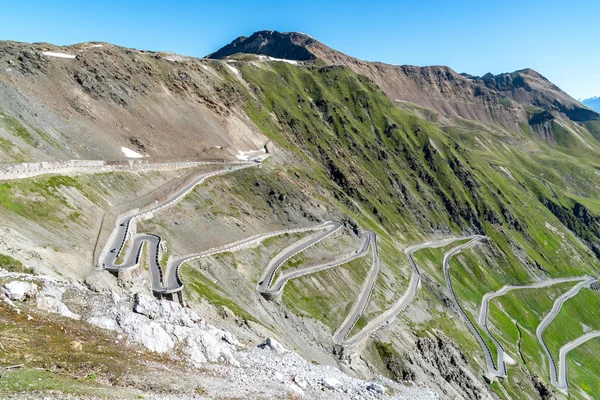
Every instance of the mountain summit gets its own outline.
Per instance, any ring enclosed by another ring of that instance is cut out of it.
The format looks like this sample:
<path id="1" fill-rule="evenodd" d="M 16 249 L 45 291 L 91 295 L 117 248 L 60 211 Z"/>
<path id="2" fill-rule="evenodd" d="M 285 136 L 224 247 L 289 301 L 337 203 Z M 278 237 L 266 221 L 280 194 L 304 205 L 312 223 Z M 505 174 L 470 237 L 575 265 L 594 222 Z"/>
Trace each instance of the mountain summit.
<path id="1" fill-rule="evenodd" d="M 343 65 L 372 80 L 398 105 L 403 107 L 406 102 L 422 107 L 429 108 L 448 116 L 471 119 L 487 123 L 494 123 L 518 131 L 523 123 L 530 125 L 533 130 L 544 136 L 552 133 L 551 120 L 565 118 L 577 122 L 598 121 L 600 115 L 581 104 L 536 71 L 529 69 L 495 75 L 487 74 L 481 77 L 457 73 L 446 66 L 432 66 L 422 67 L 406 65 L 399 66 L 376 62 L 363 61 L 334 50 L 308 35 L 296 32 L 259 31 L 248 37 L 242 36 L 206 57 L 216 59 L 231 57 L 241 53 L 262 55 L 277 58 L 310 62 L 318 60 L 328 65 Z"/>
<path id="2" fill-rule="evenodd" d="M 219 59 L 230 56 L 237 53 L 258 54 L 265 55 L 277 58 L 304 61 L 314 60 L 318 57 L 310 51 L 310 45 L 317 42 L 310 36 L 302 33 L 294 32 L 258 31 L 253 34 L 249 37 L 243 36 L 237 38 L 227 45 L 215 52 L 207 56 L 207 58 Z"/>

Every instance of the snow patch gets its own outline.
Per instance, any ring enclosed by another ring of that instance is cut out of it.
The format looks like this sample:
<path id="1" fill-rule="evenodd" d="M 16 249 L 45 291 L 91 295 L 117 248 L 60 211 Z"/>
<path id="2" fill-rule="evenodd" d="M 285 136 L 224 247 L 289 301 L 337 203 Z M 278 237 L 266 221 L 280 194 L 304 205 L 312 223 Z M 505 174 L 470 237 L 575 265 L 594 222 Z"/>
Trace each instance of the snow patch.
<path id="1" fill-rule="evenodd" d="M 127 158 L 143 158 L 144 156 L 130 149 L 125 147 L 121 147 L 121 150 Z"/>
<path id="2" fill-rule="evenodd" d="M 105 46 L 102 44 L 94 44 L 88 47 L 93 48 L 100 48 Z"/>
<path id="3" fill-rule="evenodd" d="M 297 65 L 299 62 L 295 60 L 283 59 L 273 57 L 269 56 L 262 55 L 258 55 L 259 60 L 262 61 L 266 60 L 271 61 L 276 61 L 288 63 L 293 65 Z"/>
<path id="4" fill-rule="evenodd" d="M 270 61 L 278 61 L 288 63 L 293 65 L 297 65 L 298 63 L 298 61 L 294 60 L 283 59 L 271 57 L 268 57 Z"/>
<path id="5" fill-rule="evenodd" d="M 63 58 L 72 59 L 77 58 L 75 57 L 77 56 L 64 53 L 52 52 L 42 52 L 43 55 L 50 57 Z"/>
<path id="6" fill-rule="evenodd" d="M 237 159 L 242 161 L 257 160 L 261 160 L 261 161 L 266 158 L 266 151 L 265 149 L 262 149 L 258 150 L 252 150 L 248 151 L 238 150 L 238 155 L 235 155 Z"/>
<path id="7" fill-rule="evenodd" d="M 228 63 L 226 63 L 227 66 L 235 75 L 240 76 L 240 74 L 237 68 L 233 66 Z"/>

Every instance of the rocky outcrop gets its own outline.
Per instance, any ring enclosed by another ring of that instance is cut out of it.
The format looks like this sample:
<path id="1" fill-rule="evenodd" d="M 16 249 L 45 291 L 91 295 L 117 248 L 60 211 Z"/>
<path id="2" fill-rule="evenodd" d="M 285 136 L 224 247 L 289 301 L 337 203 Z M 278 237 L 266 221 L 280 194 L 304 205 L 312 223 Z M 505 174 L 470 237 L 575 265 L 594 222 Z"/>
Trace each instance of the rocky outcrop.
<path id="1" fill-rule="evenodd" d="M 24 300 L 28 298 L 34 297 L 37 293 L 38 289 L 37 285 L 29 282 L 17 281 L 12 281 L 1 286 L 4 293 L 10 300 L 19 301 Z"/>
<path id="2" fill-rule="evenodd" d="M 406 387 L 391 380 L 378 376 L 371 380 L 356 379 L 331 366 L 308 362 L 293 351 L 286 349 L 276 340 L 269 336 L 261 346 L 243 345 L 231 333 L 208 324 L 192 310 L 170 301 L 160 301 L 142 294 L 126 296 L 104 290 L 100 293 L 94 292 L 83 286 L 38 276 L 34 277 L 26 274 L 10 273 L 0 270 L 0 282 L 10 288 L 41 287 L 35 299 L 25 296 L 25 301 L 13 306 L 17 308 L 28 304 L 35 305 L 40 309 L 85 322 L 100 328 L 115 332 L 115 338 L 121 340 L 123 336 L 142 345 L 151 351 L 185 357 L 191 366 L 210 369 L 211 378 L 205 381 L 205 388 L 219 397 L 264 398 L 349 399 L 392 399 L 434 400 L 440 398 L 434 391 L 421 387 Z M 69 343 L 73 351 L 80 352 L 86 348 L 81 342 L 73 341 Z"/>

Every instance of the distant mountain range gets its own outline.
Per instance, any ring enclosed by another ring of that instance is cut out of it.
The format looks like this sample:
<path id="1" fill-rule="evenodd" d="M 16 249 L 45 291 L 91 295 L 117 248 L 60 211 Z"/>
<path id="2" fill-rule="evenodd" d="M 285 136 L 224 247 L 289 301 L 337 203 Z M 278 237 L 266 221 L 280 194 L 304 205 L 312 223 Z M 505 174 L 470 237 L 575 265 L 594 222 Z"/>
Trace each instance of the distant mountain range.
<path id="1" fill-rule="evenodd" d="M 597 112 L 600 112 L 600 96 L 596 96 L 598 97 L 594 97 L 582 100 L 581 102 L 588 107 Z"/>

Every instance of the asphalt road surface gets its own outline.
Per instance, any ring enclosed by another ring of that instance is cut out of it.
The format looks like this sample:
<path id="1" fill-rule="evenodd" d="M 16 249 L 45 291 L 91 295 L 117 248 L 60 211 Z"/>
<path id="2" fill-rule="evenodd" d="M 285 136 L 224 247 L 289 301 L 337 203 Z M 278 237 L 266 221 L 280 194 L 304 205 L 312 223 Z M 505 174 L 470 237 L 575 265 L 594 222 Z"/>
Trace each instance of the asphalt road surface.
<path id="1" fill-rule="evenodd" d="M 566 359 L 569 352 L 579 346 L 592 339 L 600 336 L 600 331 L 592 331 L 585 334 L 561 347 L 559 354 L 559 366 L 558 381 L 556 385 L 557 389 L 564 391 L 568 390 L 567 367 Z"/>
<path id="2" fill-rule="evenodd" d="M 223 174 L 258 165 L 257 163 L 248 163 L 246 164 L 230 166 L 218 171 L 202 174 L 176 192 L 167 200 L 151 208 L 123 218 L 117 224 L 111 235 L 113 239 L 110 247 L 102 261 L 103 268 L 110 271 L 134 268 L 139 265 L 142 247 L 144 242 L 148 243 L 147 259 L 151 274 L 152 284 L 152 290 L 156 293 L 165 293 L 169 287 L 171 293 L 175 291 L 182 290 L 183 286 L 176 272 L 165 279 L 158 258 L 158 252 L 161 239 L 158 235 L 146 234 L 134 235 L 132 246 L 124 261 L 119 264 L 117 260 L 123 249 L 128 237 L 131 221 L 136 218 L 155 212 L 175 204 L 189 193 L 206 179 L 210 177 Z"/>
<path id="3" fill-rule="evenodd" d="M 450 267 L 449 263 L 452 257 L 473 244 L 486 238 L 487 237 L 477 235 L 468 242 L 451 250 L 445 255 L 443 263 L 444 273 L 448 289 L 449 289 L 450 295 L 458 309 L 461 316 L 473 334 L 483 350 L 489 378 L 492 379 L 495 377 L 504 377 L 506 374 L 506 367 L 504 361 L 504 349 L 493 339 L 498 347 L 498 366 L 497 368 L 493 358 L 491 350 L 479 331 L 468 316 L 458 301 L 452 283 L 450 273 Z"/>
<path id="4" fill-rule="evenodd" d="M 412 270 L 411 277 L 408 288 L 405 292 L 390 308 L 367 323 L 365 327 L 351 337 L 347 338 L 348 333 L 342 339 L 341 335 L 337 335 L 336 342 L 345 346 L 349 346 L 357 344 L 361 342 L 378 329 L 382 327 L 390 324 L 395 320 L 397 315 L 405 309 L 412 301 L 416 296 L 419 286 L 421 278 L 420 272 L 412 256 L 415 251 L 426 248 L 433 248 L 442 247 L 459 240 L 464 240 L 473 238 L 472 236 L 464 237 L 449 238 L 437 241 L 432 241 L 410 246 L 405 249 L 405 253 L 409 260 Z M 369 286 L 372 291 L 373 286 Z"/>
<path id="5" fill-rule="evenodd" d="M 550 377 L 552 385 L 558 388 L 559 386 L 557 370 L 554 359 L 547 345 L 544 340 L 543 335 L 545 330 L 558 314 L 560 311 L 564 302 L 573 297 L 584 287 L 588 286 L 597 280 L 595 277 L 587 276 L 585 280 L 574 286 L 562 295 L 555 301 L 551 310 L 541 321 L 536 330 L 536 335 L 543 348 L 546 355 L 549 361 Z"/>
<path id="6" fill-rule="evenodd" d="M 304 239 L 292 245 L 285 249 L 273 258 L 269 263 L 258 285 L 258 289 L 260 293 L 268 293 L 273 280 L 276 273 L 283 264 L 292 257 L 297 254 L 318 243 L 324 239 L 332 235 L 333 233 L 342 228 L 342 223 L 335 221 L 327 222 L 327 229 L 323 232 Z"/>

